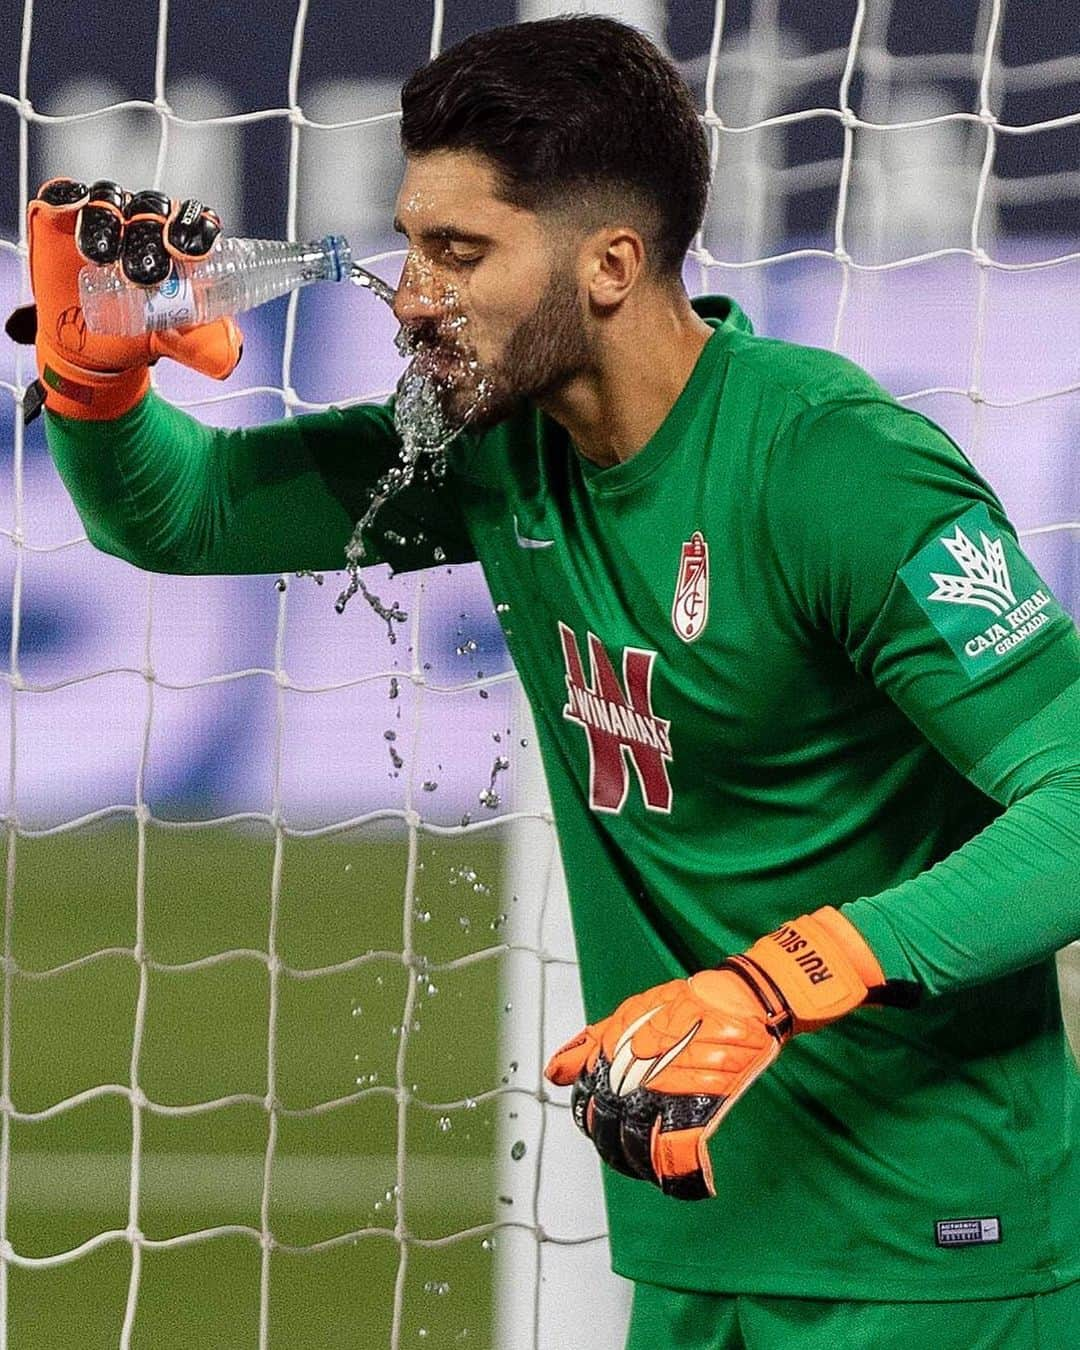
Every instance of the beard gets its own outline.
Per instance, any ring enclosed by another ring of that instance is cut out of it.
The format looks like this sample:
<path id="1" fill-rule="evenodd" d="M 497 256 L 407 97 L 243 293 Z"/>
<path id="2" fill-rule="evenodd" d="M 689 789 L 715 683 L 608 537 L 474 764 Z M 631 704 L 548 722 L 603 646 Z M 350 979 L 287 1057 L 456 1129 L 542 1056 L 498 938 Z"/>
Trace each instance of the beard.
<path id="1" fill-rule="evenodd" d="M 460 340 L 467 332 L 467 324 L 461 317 L 410 332 L 407 339 L 409 349 L 418 353 L 409 371 L 423 379 L 449 427 L 483 430 L 509 418 L 528 401 L 536 402 L 550 397 L 592 362 L 592 346 L 580 306 L 575 278 L 569 268 L 554 268 L 536 307 L 511 331 L 499 356 L 490 364 L 481 363 L 468 343 Z"/>

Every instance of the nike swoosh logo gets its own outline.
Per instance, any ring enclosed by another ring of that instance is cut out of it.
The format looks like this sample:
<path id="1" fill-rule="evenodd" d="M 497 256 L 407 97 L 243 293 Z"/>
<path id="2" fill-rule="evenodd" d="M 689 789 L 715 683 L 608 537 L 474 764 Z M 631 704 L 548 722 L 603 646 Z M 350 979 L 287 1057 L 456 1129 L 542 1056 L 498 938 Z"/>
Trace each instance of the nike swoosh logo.
<path id="1" fill-rule="evenodd" d="M 515 538 L 519 547 L 526 549 L 541 549 L 550 547 L 556 542 L 552 539 L 539 539 L 521 535 L 516 513 L 513 518 Z"/>
<path id="2" fill-rule="evenodd" d="M 634 1021 L 624 1032 L 615 1046 L 609 1072 L 609 1082 L 618 1097 L 627 1097 L 639 1087 L 646 1086 L 664 1070 L 691 1042 L 701 1027 L 701 1021 L 696 1022 L 680 1040 L 665 1053 L 650 1059 L 640 1059 L 634 1055 L 630 1045 L 633 1035 L 652 1018 L 659 1008 L 653 1008 Z"/>

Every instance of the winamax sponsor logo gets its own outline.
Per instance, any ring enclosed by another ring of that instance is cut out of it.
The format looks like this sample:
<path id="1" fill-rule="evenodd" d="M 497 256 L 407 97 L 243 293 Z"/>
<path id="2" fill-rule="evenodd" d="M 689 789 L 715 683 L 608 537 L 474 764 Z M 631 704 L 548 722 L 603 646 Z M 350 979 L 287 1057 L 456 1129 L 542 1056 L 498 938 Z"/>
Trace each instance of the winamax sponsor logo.
<path id="1" fill-rule="evenodd" d="M 575 632 L 561 620 L 558 625 L 566 672 L 567 699 L 562 717 L 581 726 L 586 732 L 590 759 L 589 802 L 594 811 L 617 814 L 623 809 L 629 793 L 630 765 L 634 768 L 647 810 L 669 813 L 673 795 L 666 765 L 672 760 L 669 721 L 655 716 L 652 705 L 651 682 L 656 652 L 629 647 L 623 649 L 621 682 L 603 645 L 595 634 L 587 632 L 591 679 L 587 683 Z"/>

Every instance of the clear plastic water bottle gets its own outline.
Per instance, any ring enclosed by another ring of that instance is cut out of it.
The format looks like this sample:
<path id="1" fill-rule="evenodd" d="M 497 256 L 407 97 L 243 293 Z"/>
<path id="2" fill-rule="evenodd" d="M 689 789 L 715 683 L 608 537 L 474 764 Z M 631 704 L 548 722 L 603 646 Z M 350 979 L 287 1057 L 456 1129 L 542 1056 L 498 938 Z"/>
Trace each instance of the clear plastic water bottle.
<path id="1" fill-rule="evenodd" d="M 172 274 L 157 287 L 143 287 L 125 278 L 119 261 L 108 265 L 88 264 L 79 273 L 80 304 L 90 333 L 115 336 L 137 336 L 147 332 L 198 325 L 223 316 L 232 316 L 317 280 L 341 281 L 351 276 L 351 249 L 345 237 L 329 235 L 320 240 L 307 243 L 257 239 L 219 237 L 204 259 L 175 260 Z"/>

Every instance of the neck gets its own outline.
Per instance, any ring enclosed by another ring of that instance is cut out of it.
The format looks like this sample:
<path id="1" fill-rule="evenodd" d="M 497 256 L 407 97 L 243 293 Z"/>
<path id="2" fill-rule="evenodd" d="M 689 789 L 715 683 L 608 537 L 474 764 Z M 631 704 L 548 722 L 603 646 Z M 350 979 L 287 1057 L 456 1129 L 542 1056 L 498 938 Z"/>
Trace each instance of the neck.
<path id="1" fill-rule="evenodd" d="M 665 420 L 685 386 L 713 330 L 692 309 L 683 291 L 654 292 L 604 320 L 598 331 L 595 359 L 589 366 L 539 406 L 565 428 L 581 455 L 604 468 L 631 458 L 645 446 Z"/>

